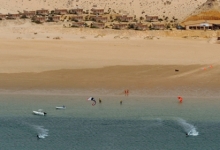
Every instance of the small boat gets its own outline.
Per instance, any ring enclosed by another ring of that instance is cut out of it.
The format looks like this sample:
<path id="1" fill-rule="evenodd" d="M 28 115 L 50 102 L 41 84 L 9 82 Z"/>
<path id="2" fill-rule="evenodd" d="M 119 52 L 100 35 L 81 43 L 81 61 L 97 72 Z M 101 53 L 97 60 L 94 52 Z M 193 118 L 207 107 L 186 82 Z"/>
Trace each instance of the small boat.
<path id="1" fill-rule="evenodd" d="M 58 109 L 60 110 L 61 109 L 66 109 L 66 106 L 59 106 L 55 108 Z"/>
<path id="2" fill-rule="evenodd" d="M 48 113 L 42 111 L 40 108 L 38 111 L 33 111 L 33 114 L 38 115 L 40 115 L 44 116 Z"/>
<path id="3" fill-rule="evenodd" d="M 40 139 L 44 138 L 40 135 L 37 135 L 38 140 L 39 139 Z"/>
<path id="4" fill-rule="evenodd" d="M 48 135 L 44 135 L 38 134 L 37 137 L 39 139 L 45 139 L 46 136 L 48 136 Z"/>

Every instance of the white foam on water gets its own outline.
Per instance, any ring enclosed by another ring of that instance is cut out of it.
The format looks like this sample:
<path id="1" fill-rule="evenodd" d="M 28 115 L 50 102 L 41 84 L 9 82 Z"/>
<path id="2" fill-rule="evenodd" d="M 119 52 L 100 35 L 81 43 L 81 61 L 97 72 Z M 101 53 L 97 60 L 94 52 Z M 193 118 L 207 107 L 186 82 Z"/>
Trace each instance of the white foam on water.
<path id="1" fill-rule="evenodd" d="M 49 130 L 44 128 L 43 126 L 33 125 L 34 129 L 36 130 L 39 137 L 40 138 L 45 139 L 43 138 L 47 138 L 45 137 L 49 135 L 48 132 Z"/>
<path id="2" fill-rule="evenodd" d="M 188 135 L 193 136 L 198 136 L 199 134 L 199 133 L 194 125 L 187 123 L 186 120 L 182 119 L 183 118 L 178 118 L 177 121 L 179 125 L 183 128 L 186 133 L 188 133 Z"/>

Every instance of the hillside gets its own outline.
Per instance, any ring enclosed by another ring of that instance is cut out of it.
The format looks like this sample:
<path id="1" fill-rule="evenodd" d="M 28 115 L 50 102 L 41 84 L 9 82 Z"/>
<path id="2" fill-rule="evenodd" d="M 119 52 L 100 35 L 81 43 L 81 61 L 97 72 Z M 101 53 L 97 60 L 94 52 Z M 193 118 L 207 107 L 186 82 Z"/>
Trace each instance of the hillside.
<path id="1" fill-rule="evenodd" d="M 42 8 L 51 10 L 57 8 L 65 8 L 69 9 L 74 8 L 82 8 L 85 10 L 89 10 L 93 8 L 104 8 L 107 13 L 108 9 L 110 11 L 118 13 L 125 14 L 133 16 L 135 15 L 138 17 L 143 17 L 146 15 L 157 15 L 161 17 L 168 17 L 170 20 L 173 16 L 179 20 L 181 20 L 186 17 L 190 14 L 194 12 L 194 10 L 207 1 L 205 0 L 150 0 L 119 0 L 115 1 L 111 0 L 64 0 L 61 1 L 57 0 L 0 0 L 1 5 L 0 8 L 0 13 L 17 13 L 18 11 L 42 9 Z"/>
<path id="2" fill-rule="evenodd" d="M 192 15 L 194 15 L 198 14 L 202 12 L 215 11 L 220 11 L 220 0 L 208 0 L 200 6 L 194 11 Z"/>
<path id="3" fill-rule="evenodd" d="M 183 21 L 188 21 L 205 20 L 220 20 L 220 0 L 208 0 L 200 6 L 188 17 Z"/>

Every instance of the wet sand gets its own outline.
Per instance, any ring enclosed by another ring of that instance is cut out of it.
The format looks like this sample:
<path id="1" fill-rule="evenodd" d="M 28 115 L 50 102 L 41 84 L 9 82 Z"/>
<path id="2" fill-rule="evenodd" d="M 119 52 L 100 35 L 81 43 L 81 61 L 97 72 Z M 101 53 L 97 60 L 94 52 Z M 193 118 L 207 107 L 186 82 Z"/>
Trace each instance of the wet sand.
<path id="1" fill-rule="evenodd" d="M 215 65 L 212 69 L 207 67 L 207 71 L 202 69 L 203 65 L 189 65 L 185 66 L 177 65 L 144 65 L 142 66 L 117 66 L 100 68 L 92 69 L 67 69 L 52 71 L 48 71 L 37 73 L 0 73 L 0 89 L 15 90 L 68 90 L 75 89 L 83 91 L 93 91 L 97 93 L 102 94 L 107 91 L 114 91 L 116 95 L 123 94 L 123 89 L 129 89 L 132 95 L 138 91 L 143 93 L 142 94 L 154 95 L 163 94 L 169 91 L 172 91 L 177 94 L 198 94 L 194 91 L 204 92 L 202 91 L 207 90 L 214 92 L 218 92 L 220 83 L 219 77 L 220 67 Z M 174 71 L 178 68 L 178 72 Z M 206 95 L 204 93 L 198 95 Z"/>

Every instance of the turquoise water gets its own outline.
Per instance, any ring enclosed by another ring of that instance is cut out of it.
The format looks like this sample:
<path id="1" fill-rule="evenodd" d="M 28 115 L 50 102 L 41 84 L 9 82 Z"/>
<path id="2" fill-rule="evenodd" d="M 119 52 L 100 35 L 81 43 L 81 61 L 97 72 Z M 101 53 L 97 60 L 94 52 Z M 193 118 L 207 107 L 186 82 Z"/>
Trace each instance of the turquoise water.
<path id="1" fill-rule="evenodd" d="M 101 96 L 102 104 L 97 103 L 94 107 L 87 99 L 90 95 L 83 96 L 65 95 L 12 94 L 2 94 L 0 97 L 0 150 L 37 150 L 41 149 L 48 150 L 56 149 L 61 150 L 121 150 L 182 150 L 194 149 L 192 150 L 210 149 L 217 150 L 220 146 L 219 142 L 220 136 L 220 109 L 219 111 L 220 102 L 218 98 L 184 98 L 183 104 L 179 104 L 176 97 L 139 97 L 131 96 L 127 97 L 121 96 Z M 37 116 L 32 114 L 32 110 L 42 109 L 47 112 L 47 116 Z M 67 110 L 56 110 L 54 107 L 63 105 L 67 106 Z M 190 136 L 186 137 L 184 133 L 192 131 Z M 42 135 L 43 139 L 37 139 L 36 134 Z M 100 96 L 93 95 L 97 100 Z M 123 100 L 123 104 L 120 106 L 120 100 Z"/>

